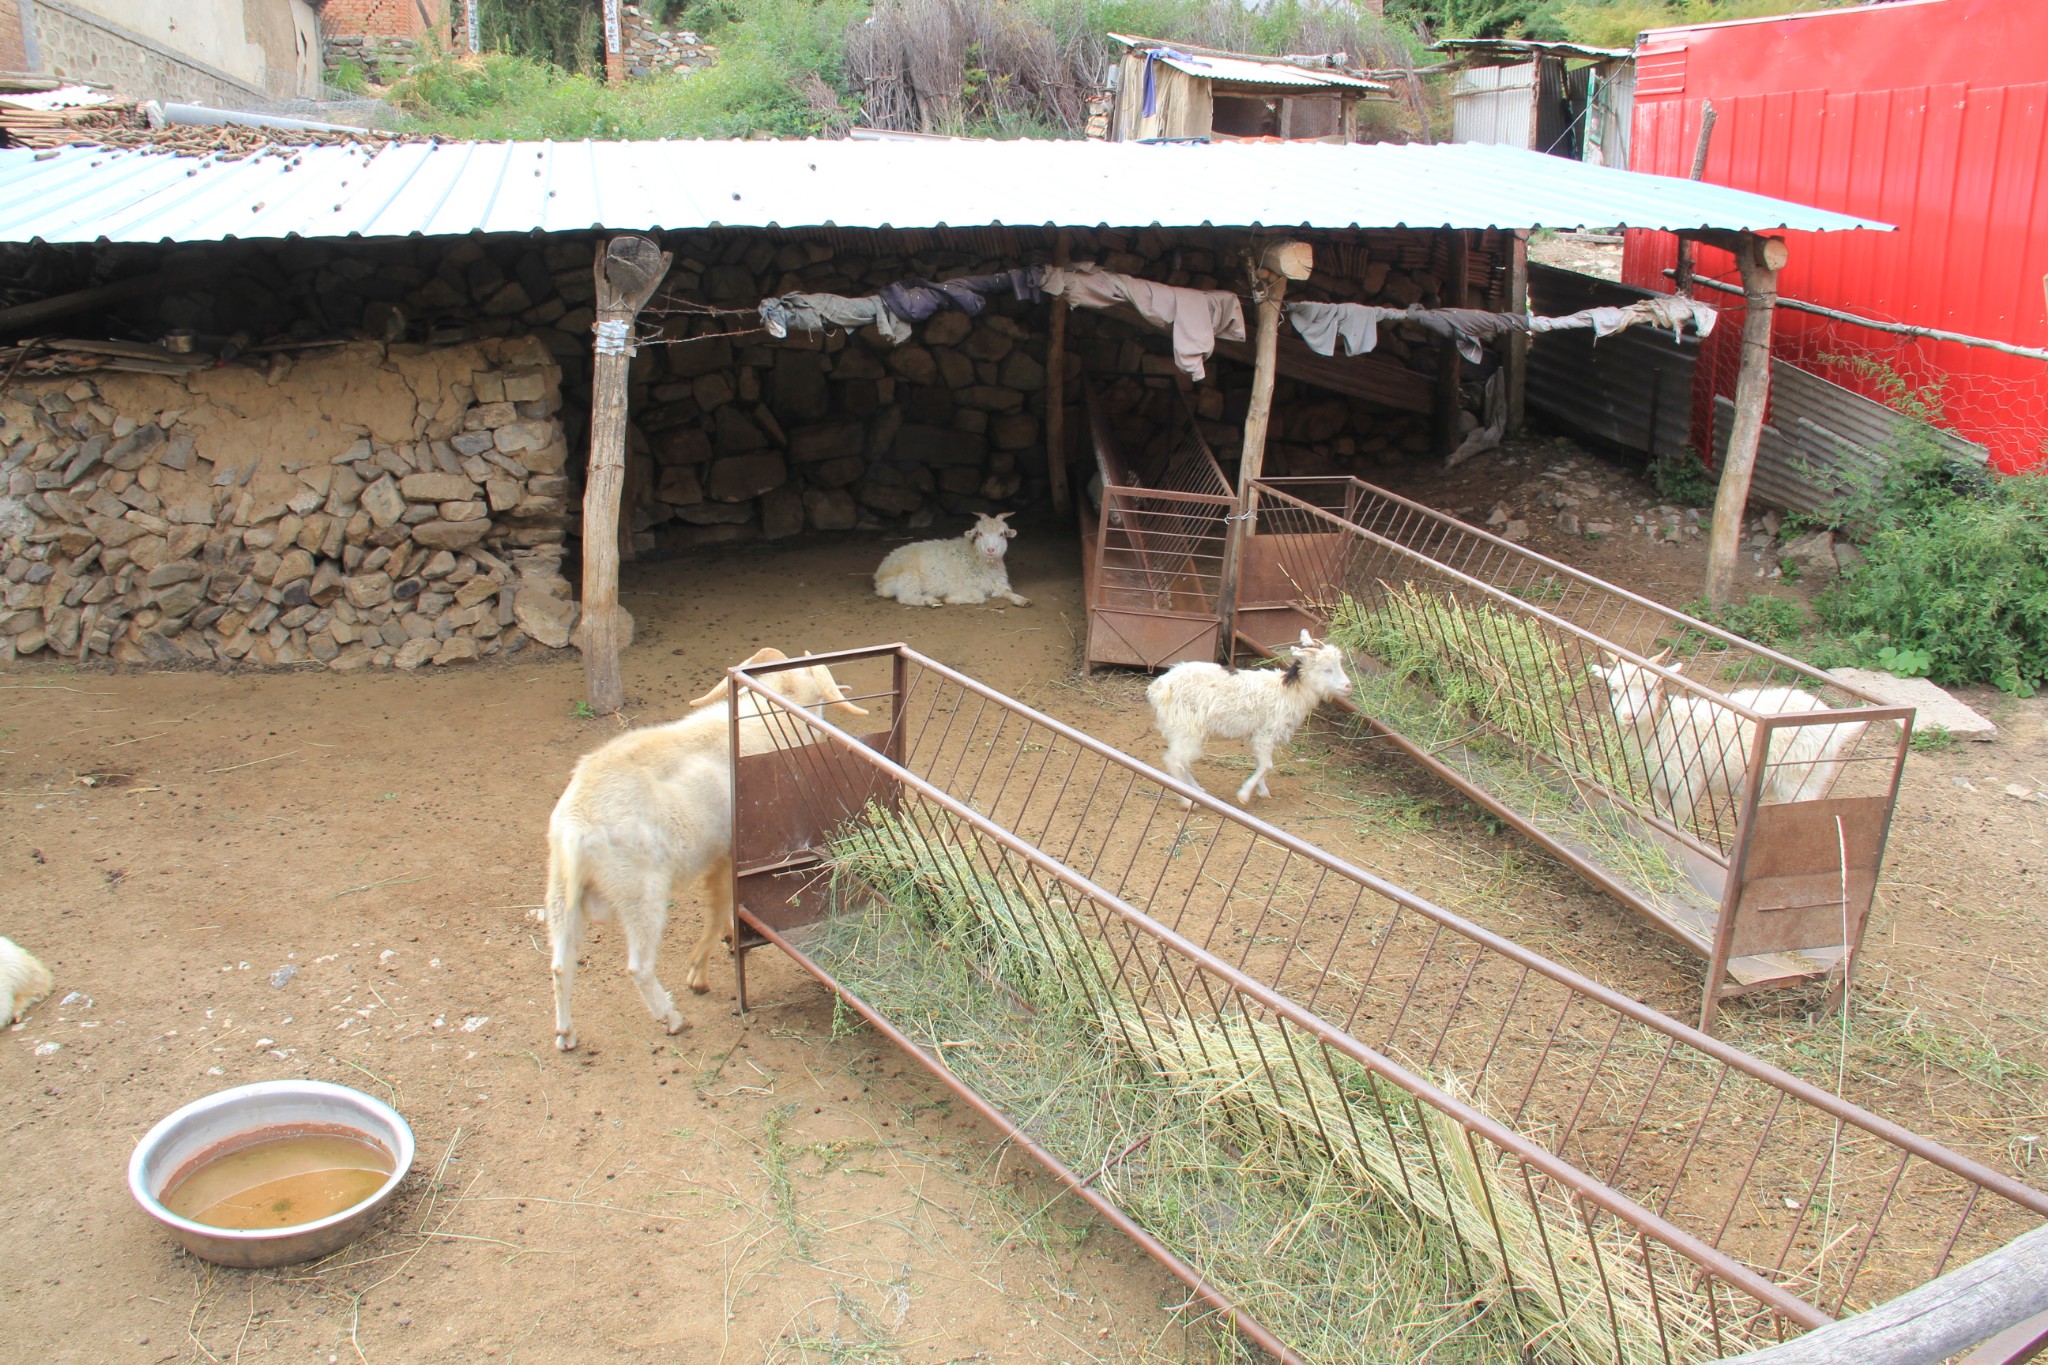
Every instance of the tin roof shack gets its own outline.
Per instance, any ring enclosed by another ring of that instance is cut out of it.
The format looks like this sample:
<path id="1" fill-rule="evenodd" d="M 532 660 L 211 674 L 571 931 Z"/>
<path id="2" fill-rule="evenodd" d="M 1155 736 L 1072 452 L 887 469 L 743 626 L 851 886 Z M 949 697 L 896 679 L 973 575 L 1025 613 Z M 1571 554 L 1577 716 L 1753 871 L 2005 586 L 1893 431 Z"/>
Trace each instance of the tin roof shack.
<path id="1" fill-rule="evenodd" d="M 1599 48 L 1568 43 L 1502 39 L 1450 39 L 1435 44 L 1432 49 L 1454 54 L 1462 63 L 1453 94 L 1453 141 L 1510 145 L 1605 166 L 1629 168 L 1629 131 L 1633 115 L 1634 61 L 1632 50 Z"/>
<path id="2" fill-rule="evenodd" d="M 1111 75 L 1115 102 L 1109 122 L 1108 140 L 1199 139 L 1221 141 L 1257 138 L 1347 143 L 1357 139 L 1356 103 L 1362 99 L 1392 99 L 1391 88 L 1344 66 L 1346 54 L 1276 57 L 1253 56 L 1112 33 L 1109 37 L 1127 48 Z"/>
<path id="3" fill-rule="evenodd" d="M 2039 465 L 2048 449 L 2048 136 L 2042 54 L 2048 51 L 2048 5 L 2020 0 L 1945 0 L 1818 11 L 1779 18 L 1651 30 L 1639 49 L 1633 166 L 1660 175 L 1686 175 L 1700 150 L 1706 109 L 1715 115 L 1705 149 L 1704 180 L 1893 222 L 1899 232 L 1842 238 L 1793 234 L 1775 345 L 1780 355 L 1830 386 L 1897 405 L 1901 395 L 1938 405 L 1945 425 L 1985 447 L 2003 470 Z M 1691 442 L 1703 451 L 1722 439 L 1713 404 L 1731 393 L 1736 351 L 1717 336 L 1703 349 Z M 1670 290 L 1678 244 L 1660 234 L 1631 233 L 1622 278 L 1638 288 Z M 1702 251 L 1697 273 L 1724 282 L 1734 273 L 1725 253 Z M 1773 424 L 1793 443 L 1809 410 L 1773 411 Z M 1900 325 L 1978 339 L 1991 345 L 1902 334 Z M 1807 310 L 1808 304 L 1868 319 L 1870 328 Z"/>
<path id="4" fill-rule="evenodd" d="M 288 540 L 314 557 L 314 573 L 357 579 L 378 543 L 370 530 L 353 558 L 347 529 L 372 485 L 390 475 L 389 524 L 469 543 L 428 548 L 468 558 L 527 637 L 565 640 L 590 602 L 595 545 L 629 556 L 834 530 L 917 530 L 949 517 L 1052 500 L 1078 442 L 1080 376 L 1105 393 L 1127 449 L 1152 440 L 1183 400 L 1170 338 L 1122 315 L 998 295 L 980 313 L 935 313 L 900 344 L 869 327 L 772 338 L 755 315 L 762 300 L 801 291 L 865 297 L 908 277 L 950 280 L 1067 259 L 1177 289 L 1246 292 L 1246 261 L 1281 236 L 1309 245 L 1314 269 L 1288 292 L 1298 301 L 1519 310 L 1517 230 L 1623 222 L 1671 230 L 1859 227 L 1858 221 L 1713 187 L 1602 170 L 1505 148 L 1445 145 L 1118 146 L 1080 142 L 434 144 L 395 142 L 191 156 L 146 149 L 0 150 L 0 237 L 28 303 L 0 310 L 0 337 L 121 337 L 122 363 L 180 364 L 156 339 L 182 329 L 205 367 L 220 359 L 284 386 L 316 373 L 320 344 L 367 338 L 333 363 L 380 369 L 379 347 L 537 344 L 559 370 L 561 439 L 531 440 L 556 381 L 531 398 L 530 360 L 491 365 L 506 396 L 473 377 L 466 406 L 413 390 L 408 420 L 330 414 L 369 428 L 371 475 L 320 512 L 344 520 L 339 555 L 305 546 L 307 514 L 259 493 L 241 521 L 238 460 L 200 437 L 188 403 L 161 399 L 114 412 L 89 374 L 51 375 L 72 410 L 20 414 L 0 455 L 10 507 L 6 636 L 50 639 L 50 610 L 77 610 L 87 655 L 122 638 L 85 629 L 82 609 L 162 590 L 146 580 L 166 565 L 205 564 L 207 592 L 253 590 L 284 616 L 279 570 L 253 557 Z M 1473 423 L 1491 372 L 1519 373 L 1513 345 L 1460 369 L 1455 346 L 1396 316 L 1369 355 L 1317 356 L 1289 332 L 1258 366 L 1251 340 L 1222 346 L 1187 395 L 1225 463 L 1251 446 L 1251 412 L 1270 413 L 1269 473 L 1338 473 L 1445 451 Z M 170 516 L 146 506 L 143 472 L 76 463 L 100 430 L 76 430 L 79 407 L 112 433 L 155 424 L 169 449 L 185 426 L 214 474 L 206 535 L 150 570 L 66 546 L 76 529 L 140 527 L 171 545 Z M 594 257 L 609 240 L 657 232 L 658 285 L 635 320 L 612 333 L 616 483 L 591 477 L 598 397 Z M 421 584 L 356 612 L 388 606 L 369 663 L 396 663 L 422 599 L 442 607 L 409 549 L 401 574 Z M 299 429 L 276 426 L 279 461 L 337 460 Z M 0 361 L 42 375 L 49 351 L 6 348 Z M 281 641 L 320 659 L 307 617 Z M 178 641 L 224 657 L 189 615 Z M 49 492 L 83 508 L 73 524 Z"/>

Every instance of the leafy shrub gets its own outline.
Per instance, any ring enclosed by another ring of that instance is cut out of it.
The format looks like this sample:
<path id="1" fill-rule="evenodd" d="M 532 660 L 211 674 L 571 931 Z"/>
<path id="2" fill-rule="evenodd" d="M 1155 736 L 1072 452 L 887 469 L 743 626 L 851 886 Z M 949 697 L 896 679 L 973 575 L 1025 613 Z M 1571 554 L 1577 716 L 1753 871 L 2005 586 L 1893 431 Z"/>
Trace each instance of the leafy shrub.
<path id="1" fill-rule="evenodd" d="M 1816 599 L 1822 618 L 1863 659 L 1883 665 L 1887 648 L 1894 663 L 1924 664 L 1925 675 L 1944 685 L 1989 682 L 2022 697 L 2048 684 L 2048 474 L 2001 475 L 1955 458 L 1919 428 L 1902 424 L 1900 447 L 1880 476 L 1849 492 L 1831 512 L 1835 522 L 1864 532 L 1863 559 L 1833 588 Z"/>
<path id="2" fill-rule="evenodd" d="M 351 95 L 363 95 L 369 88 L 368 72 L 362 64 L 351 58 L 345 58 L 325 77 L 325 84 L 332 89 Z"/>
<path id="3" fill-rule="evenodd" d="M 1781 650 L 1800 641 L 1812 625 L 1807 612 L 1797 601 L 1755 593 L 1746 602 L 1717 605 L 1702 597 L 1685 608 L 1689 613 L 1757 644 Z"/>
<path id="4" fill-rule="evenodd" d="M 1683 506 L 1702 507 L 1712 505 L 1717 491 L 1717 482 L 1693 448 L 1687 447 L 1677 453 L 1657 456 L 1650 461 L 1646 470 L 1648 478 L 1659 495 L 1668 502 Z"/>

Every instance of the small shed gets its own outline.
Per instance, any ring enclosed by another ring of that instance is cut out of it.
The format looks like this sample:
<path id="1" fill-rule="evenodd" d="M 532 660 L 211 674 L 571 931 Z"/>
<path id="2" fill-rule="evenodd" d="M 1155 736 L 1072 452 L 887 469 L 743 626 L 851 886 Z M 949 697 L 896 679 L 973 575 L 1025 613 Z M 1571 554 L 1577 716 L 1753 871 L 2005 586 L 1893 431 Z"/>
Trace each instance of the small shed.
<path id="1" fill-rule="evenodd" d="M 1392 99 L 1390 87 L 1346 66 L 1348 54 L 1254 56 L 1112 33 L 1108 36 L 1127 50 L 1110 74 L 1114 103 L 1107 140 L 1194 139 L 1224 141 L 1259 138 L 1346 143 L 1356 140 L 1355 106 L 1360 99 Z"/>
<path id="2" fill-rule="evenodd" d="M 1593 47 L 1569 43 L 1503 39 L 1450 39 L 1435 44 L 1433 49 L 1453 54 L 1463 63 L 1454 91 L 1453 141 L 1509 145 L 1627 170 L 1634 95 L 1634 57 L 1631 50 Z"/>

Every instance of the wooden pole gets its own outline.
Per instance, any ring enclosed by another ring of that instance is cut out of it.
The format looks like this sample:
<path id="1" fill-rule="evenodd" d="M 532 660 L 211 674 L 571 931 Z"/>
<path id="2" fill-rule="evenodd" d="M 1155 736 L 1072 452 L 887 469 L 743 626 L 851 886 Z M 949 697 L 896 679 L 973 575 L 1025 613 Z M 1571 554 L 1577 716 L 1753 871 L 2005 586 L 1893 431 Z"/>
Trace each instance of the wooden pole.
<path id="1" fill-rule="evenodd" d="M 1696 182 L 1703 179 L 1711 136 L 1717 117 L 1714 106 L 1709 102 L 1704 105 L 1695 154 L 1689 177 Z M 1692 284 L 1693 264 L 1695 247 L 1691 239 L 1681 236 L 1677 258 L 1676 291 L 1689 297 L 1693 294 Z"/>
<path id="2" fill-rule="evenodd" d="M 1741 271 L 1746 303 L 1732 425 L 1714 508 L 1705 591 L 1710 601 L 1723 605 L 1733 600 L 1740 563 L 1740 534 L 1769 397 L 1772 329 L 1778 273 L 1788 258 L 1783 240 L 1744 234 L 1735 253 Z"/>
<path id="3" fill-rule="evenodd" d="M 1064 380 L 1068 315 L 1070 311 L 1063 297 L 1051 297 L 1047 355 L 1046 466 L 1049 491 L 1056 515 L 1063 517 L 1072 509 L 1068 482 Z M 1060 229 L 1055 238 L 1054 265 L 1064 267 L 1069 261 L 1069 237 L 1066 229 Z"/>
<path id="4" fill-rule="evenodd" d="M 1307 279 L 1312 269 L 1312 248 L 1300 242 L 1281 242 L 1267 246 L 1252 272 L 1252 287 L 1256 305 L 1253 385 L 1242 440 L 1235 511 L 1228 522 L 1219 598 L 1222 622 L 1218 645 L 1226 662 L 1235 654 L 1235 618 L 1245 550 L 1256 505 L 1255 480 L 1260 478 L 1271 415 L 1276 368 L 1279 322 L 1289 279 Z"/>
<path id="5" fill-rule="evenodd" d="M 1721 1365 L 1852 1365 L 1933 1365 L 2048 1309 L 2048 1227 L 2038 1227 L 1969 1264 L 1856 1315 L 1817 1328 L 1791 1341 L 1724 1360 Z"/>
<path id="6" fill-rule="evenodd" d="M 1459 444 L 1460 387 L 1462 382 L 1462 358 L 1456 345 L 1446 341 L 1441 352 L 1437 381 L 1435 445 L 1437 455 L 1449 456 Z M 1448 262 L 1443 299 L 1444 307 L 1469 307 L 1467 232 L 1448 228 L 1445 232 Z"/>
<path id="7" fill-rule="evenodd" d="M 583 572 L 582 577 L 583 649 L 589 706 L 600 715 L 617 712 L 623 701 L 616 613 L 620 551 L 619 531 L 627 428 L 628 386 L 634 321 L 668 271 L 672 258 L 644 237 L 625 235 L 599 245 L 594 265 L 597 299 L 591 409 L 591 432 L 582 525 Z"/>
<path id="8" fill-rule="evenodd" d="M 1527 368 L 1530 338 L 1526 333 L 1514 332 L 1507 337 L 1505 389 L 1507 429 L 1510 434 L 1520 434 L 1525 427 Z M 1512 312 L 1526 313 L 1530 310 L 1527 254 L 1528 230 L 1516 230 L 1511 237 L 1507 309 Z"/>

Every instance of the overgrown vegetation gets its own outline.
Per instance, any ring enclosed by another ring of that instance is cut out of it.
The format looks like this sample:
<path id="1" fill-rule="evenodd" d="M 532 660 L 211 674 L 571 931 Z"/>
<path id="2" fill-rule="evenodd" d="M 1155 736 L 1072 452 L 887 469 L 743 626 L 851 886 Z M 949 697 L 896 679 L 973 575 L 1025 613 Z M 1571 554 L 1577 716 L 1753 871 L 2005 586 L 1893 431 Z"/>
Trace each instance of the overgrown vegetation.
<path id="1" fill-rule="evenodd" d="M 1716 479 L 1693 448 L 1688 446 L 1677 452 L 1655 456 L 1648 463 L 1646 473 L 1653 487 L 1666 502 L 1689 507 L 1706 507 L 1713 503 L 1717 490 Z"/>
<path id="2" fill-rule="evenodd" d="M 2022 697 L 2048 684 L 2048 474 L 2001 475 L 1955 457 L 1918 424 L 1902 423 L 1895 453 L 1876 476 L 1860 481 L 1829 512 L 1832 523 L 1861 534 L 1863 558 L 1836 584 L 1815 599 L 1822 622 L 1840 638 L 1844 652 L 1883 667 L 1885 657 L 1944 684 L 1990 683 Z"/>
<path id="3" fill-rule="evenodd" d="M 1019 863 L 919 807 L 898 815 L 872 807 L 833 846 L 835 912 L 805 942 L 810 954 L 957 1075 L 1311 1362 L 1355 1361 L 1362 1340 L 1385 1362 L 1607 1359 L 1661 1361 L 1660 1326 L 1677 1352 L 1705 1354 L 1707 1322 L 1684 1277 L 1659 1264 L 1654 1291 L 1629 1249 L 1604 1230 L 1597 1255 L 1588 1247 L 1583 1217 L 1561 1198 L 1537 1194 L 1512 1164 L 1395 1085 L 1325 1047 L 1314 1053 L 1265 1011 L 1150 990 L 1141 996 L 1122 983 L 1159 947 L 1141 935 L 1110 943 L 1095 912 L 1068 906 Z"/>

